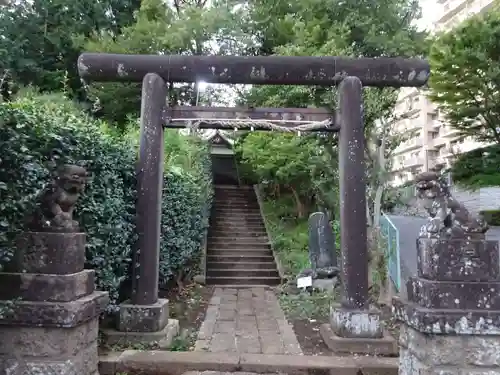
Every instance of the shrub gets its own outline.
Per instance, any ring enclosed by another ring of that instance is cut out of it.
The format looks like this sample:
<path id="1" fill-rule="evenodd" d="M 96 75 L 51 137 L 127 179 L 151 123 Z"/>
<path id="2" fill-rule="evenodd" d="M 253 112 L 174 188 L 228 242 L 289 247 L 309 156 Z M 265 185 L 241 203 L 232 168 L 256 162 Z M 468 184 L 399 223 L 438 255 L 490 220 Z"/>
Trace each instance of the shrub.
<path id="1" fill-rule="evenodd" d="M 476 189 L 481 187 L 496 186 L 500 186 L 500 173 L 499 169 L 500 161 L 500 144 L 474 150 L 459 156 L 451 168 L 452 178 L 454 182 L 466 187 Z"/>
<path id="2" fill-rule="evenodd" d="M 484 218 L 489 225 L 496 226 L 500 226 L 500 209 L 496 210 L 488 210 L 480 211 L 480 212 L 484 217 Z"/>
<path id="3" fill-rule="evenodd" d="M 22 228 L 22 221 L 25 214 L 33 209 L 34 199 L 40 190 L 50 179 L 50 171 L 56 164 L 75 163 L 86 167 L 92 174 L 92 179 L 78 205 L 75 214 L 84 230 L 88 233 L 86 252 L 87 267 L 96 270 L 98 288 L 109 292 L 112 303 L 110 309 L 119 299 L 119 286 L 127 277 L 134 235 L 135 173 L 134 169 L 135 153 L 131 152 L 129 145 L 106 135 L 102 132 L 100 123 L 93 121 L 72 107 L 70 103 L 64 105 L 54 104 L 41 98 L 24 98 L 16 102 L 0 104 L 0 147 L 2 151 L 0 169 L 0 212 L 2 231 L 0 239 L 0 253 L 5 261 L 13 254 L 12 240 Z"/>
<path id="4" fill-rule="evenodd" d="M 36 195 L 49 180 L 50 170 L 61 163 L 74 163 L 86 167 L 92 174 L 92 178 L 81 201 L 77 205 L 75 215 L 88 235 L 86 251 L 86 267 L 96 269 L 97 287 L 110 293 L 111 303 L 107 311 L 112 312 L 120 300 L 120 286 L 129 276 L 132 247 L 136 239 L 135 230 L 135 163 L 137 155 L 137 143 L 126 137 L 118 138 L 107 133 L 105 124 L 91 119 L 78 110 L 71 102 L 51 101 L 44 96 L 19 99 L 17 102 L 0 104 L 0 229 L 0 261 L 6 262 L 13 254 L 12 240 L 21 229 L 24 214 L 32 209 Z M 190 170 L 167 165 L 169 172 L 165 174 L 162 222 L 161 260 L 160 279 L 164 282 L 186 267 L 200 250 L 204 231 L 207 227 L 211 190 L 209 171 L 209 157 L 205 148 L 196 149 L 200 161 L 190 161 L 193 166 Z M 194 150 L 196 146 L 192 140 L 186 140 L 187 147 Z M 166 154 L 170 154 L 167 147 Z"/>

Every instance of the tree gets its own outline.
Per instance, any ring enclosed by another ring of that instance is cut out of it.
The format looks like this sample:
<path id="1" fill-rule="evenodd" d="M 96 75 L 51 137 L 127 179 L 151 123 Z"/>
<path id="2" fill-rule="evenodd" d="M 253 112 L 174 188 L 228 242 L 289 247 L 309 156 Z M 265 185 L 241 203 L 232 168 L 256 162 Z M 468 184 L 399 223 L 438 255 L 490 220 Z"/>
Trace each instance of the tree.
<path id="1" fill-rule="evenodd" d="M 487 13 L 474 16 L 453 30 L 438 36 L 433 42 L 430 54 L 432 72 L 430 80 L 430 97 L 444 113 L 449 124 L 460 132 L 462 136 L 470 136 L 479 141 L 500 143 L 500 102 L 498 98 L 500 87 L 500 9 L 498 6 Z"/>
<path id="2" fill-rule="evenodd" d="M 318 141 L 313 137 L 300 137 L 292 133 L 285 133 L 253 132 L 246 135 L 244 141 L 238 144 L 238 151 L 241 155 L 241 161 L 250 167 L 257 178 L 262 183 L 270 186 L 277 196 L 281 191 L 291 193 L 295 204 L 297 218 L 304 218 L 308 213 L 308 208 L 311 198 L 312 185 L 311 166 L 316 158 L 321 157 Z"/>
<path id="3" fill-rule="evenodd" d="M 412 22 L 419 16 L 418 2 L 413 0 L 400 1 L 394 0 L 373 1 L 363 0 L 332 1 L 318 0 L 307 0 L 290 4 L 272 1 L 263 0 L 253 7 L 254 22 L 264 31 L 257 33 L 267 52 L 288 55 L 334 55 L 358 57 L 401 56 L 413 57 L 422 55 L 426 51 L 425 34 L 417 31 Z M 369 88 L 364 90 L 364 110 L 365 134 L 368 141 L 376 140 L 375 147 L 367 150 L 368 207 L 371 243 L 372 267 L 385 272 L 385 261 L 382 266 L 376 264 L 385 256 L 380 247 L 380 227 L 381 203 L 387 183 L 390 155 L 405 137 L 411 136 L 395 133 L 391 126 L 395 120 L 393 108 L 397 98 L 397 90 Z M 337 97 L 336 88 L 293 86 L 254 87 L 244 98 L 254 106 L 326 107 L 335 110 Z M 318 199 L 326 204 L 330 211 L 337 211 L 334 205 L 337 201 L 332 194 L 338 194 L 332 187 L 336 182 L 338 167 L 337 140 L 334 135 L 318 136 L 318 143 L 324 154 L 330 156 L 325 161 L 331 164 L 319 166 L 310 165 L 319 172 L 315 174 L 314 193 Z M 383 295 L 387 283 L 382 279 L 378 286 Z M 379 127 L 374 125 L 380 120 Z"/>
<path id="4" fill-rule="evenodd" d="M 236 7 L 239 1 L 213 1 L 209 2 L 205 0 L 175 1 L 171 4 L 160 0 L 143 0 L 134 24 L 123 29 L 120 35 L 97 33 L 90 39 L 83 38 L 81 42 L 85 50 L 95 52 L 142 54 L 224 55 L 241 53 L 252 41 L 251 36 L 247 36 L 243 29 L 246 17 L 246 9 Z M 108 120 L 123 125 L 128 116 L 137 116 L 140 110 L 141 84 L 107 83 L 94 83 L 88 86 L 91 97 L 98 102 L 98 114 Z M 180 84 L 171 86 L 171 104 L 182 105 L 187 104 L 196 105 L 197 84 Z"/>
<path id="5" fill-rule="evenodd" d="M 69 1 L 39 0 L 22 0 L 11 2 L 3 7 L 0 16 L 0 74 L 8 70 L 10 79 L 21 85 L 34 85 L 42 92 L 58 91 L 67 90 L 69 94 L 76 96 L 83 100 L 84 95 L 76 66 L 78 56 L 81 50 L 73 41 L 74 36 L 88 37 L 94 32 L 101 32 L 105 30 L 117 36 L 122 28 L 133 20 L 133 14 L 141 0 L 113 0 L 95 1 L 85 0 L 73 2 Z"/>

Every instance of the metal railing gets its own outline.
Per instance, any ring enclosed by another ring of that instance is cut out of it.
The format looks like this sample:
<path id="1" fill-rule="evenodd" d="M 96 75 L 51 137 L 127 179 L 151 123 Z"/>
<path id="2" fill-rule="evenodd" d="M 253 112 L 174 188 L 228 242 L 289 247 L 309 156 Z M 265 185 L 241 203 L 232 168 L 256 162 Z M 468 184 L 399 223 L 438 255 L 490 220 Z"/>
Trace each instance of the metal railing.
<path id="1" fill-rule="evenodd" d="M 389 218 L 388 216 L 383 213 L 380 219 L 380 227 L 382 240 L 386 255 L 387 269 L 388 274 L 398 292 L 401 290 L 401 278 L 400 255 L 400 250 L 399 231 Z"/>

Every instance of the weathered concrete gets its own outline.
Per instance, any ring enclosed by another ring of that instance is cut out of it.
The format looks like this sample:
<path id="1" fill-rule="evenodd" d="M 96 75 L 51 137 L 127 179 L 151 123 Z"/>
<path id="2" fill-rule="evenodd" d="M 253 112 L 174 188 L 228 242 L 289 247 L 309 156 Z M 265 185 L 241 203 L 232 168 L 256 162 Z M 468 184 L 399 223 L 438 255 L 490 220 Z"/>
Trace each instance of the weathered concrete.
<path id="1" fill-rule="evenodd" d="M 156 332 L 162 330 L 168 322 L 169 311 L 168 306 L 168 300 L 164 299 L 159 299 L 156 303 L 149 305 L 138 305 L 130 304 L 130 301 L 120 304 L 117 326 L 118 330 L 124 332 Z"/>
<path id="2" fill-rule="evenodd" d="M 120 304 L 116 325 L 117 329 L 109 329 L 103 330 L 103 340 L 108 345 L 130 346 L 135 344 L 154 345 L 164 348 L 170 347 L 173 339 L 179 332 L 179 321 L 174 319 L 169 319 L 168 299 L 158 299 L 156 303 L 149 305 L 138 305 L 130 304 L 128 300 L 124 303 Z"/>
<path id="3" fill-rule="evenodd" d="M 18 271 L 42 272 L 41 274 L 21 273 L 0 274 L 0 281 L 8 284 L 0 288 L 2 298 L 13 298 L 21 296 L 22 300 L 10 304 L 4 300 L 0 303 L 8 308 L 0 322 L 0 374 L 53 374 L 76 375 L 95 375 L 98 369 L 98 318 L 109 302 L 108 292 L 94 291 L 94 271 L 84 271 L 85 233 L 43 233 L 28 232 L 20 237 L 16 263 Z"/>
<path id="4" fill-rule="evenodd" d="M 460 240 L 454 239 L 445 240 L 439 239 L 419 238 L 417 242 L 418 256 L 418 274 L 407 282 L 407 302 L 395 297 L 393 304 L 393 314 L 403 322 L 400 338 L 400 375 L 440 374 L 479 375 L 500 375 L 500 312 L 497 292 L 500 287 L 498 253 L 498 244 L 493 241 L 464 239 Z"/>
<path id="5" fill-rule="evenodd" d="M 171 347 L 174 338 L 179 334 L 180 328 L 179 321 L 175 319 L 169 319 L 167 323 L 163 329 L 155 332 L 139 332 L 127 331 L 123 332 L 115 330 L 107 329 L 100 330 L 103 336 L 103 341 L 109 346 L 129 347 L 136 344 L 151 345 L 163 349 L 167 349 Z"/>
<path id="6" fill-rule="evenodd" d="M 352 58 L 333 56 L 205 56 L 179 55 L 137 55 L 90 53 L 84 53 L 78 57 L 78 68 L 80 76 L 84 79 L 99 81 L 117 81 L 140 82 L 146 74 L 155 72 L 168 82 L 198 82 L 240 84 L 314 85 L 331 86 L 339 83 L 347 76 L 361 77 L 364 86 L 395 87 L 422 87 L 427 81 L 430 74 L 429 62 L 421 59 L 389 58 Z"/>
<path id="7" fill-rule="evenodd" d="M 85 270 L 74 274 L 60 275 L 35 274 L 27 273 L 0 273 L 0 300 L 10 300 L 18 298 L 22 300 L 53 302 L 68 302 L 84 296 L 88 295 L 94 291 L 95 277 L 95 270 Z"/>
<path id="8" fill-rule="evenodd" d="M 169 352 L 165 351 L 138 351 L 131 350 L 117 353 L 112 353 L 100 359 L 99 375 L 114 375 L 120 372 L 161 375 L 181 375 L 188 371 L 210 371 L 227 372 L 278 373 L 294 374 L 307 372 L 328 371 L 333 374 L 352 375 L 358 375 L 361 370 L 364 375 L 373 375 L 377 374 L 392 375 L 397 374 L 397 358 L 379 358 L 359 356 L 340 357 L 330 356 L 273 355 L 242 353 Z"/>
<path id="9" fill-rule="evenodd" d="M 419 331 L 407 326 L 403 325 L 401 329 L 400 340 L 401 351 L 400 356 L 400 374 L 422 374 L 439 375 L 443 374 L 466 375 L 500 375 L 500 341 L 499 336 L 455 335 L 430 335 Z"/>
<path id="10" fill-rule="evenodd" d="M 332 305 L 330 311 L 330 323 L 324 324 L 320 327 L 320 333 L 325 343 L 329 349 L 336 353 L 340 353 L 380 355 L 392 356 L 397 354 L 398 350 L 396 340 L 389 333 L 385 332 L 381 320 L 381 312 L 375 309 L 361 310 L 352 310 L 343 308 L 338 305 Z"/>
<path id="11" fill-rule="evenodd" d="M 291 327 L 279 306 L 276 296 L 271 290 L 256 287 L 249 289 L 216 288 L 209 304 L 204 321 L 201 325 L 194 351 L 277 354 L 302 354 L 300 346 Z"/>
<path id="12" fill-rule="evenodd" d="M 72 274 L 83 271 L 85 260 L 85 253 L 86 233 L 61 233 L 39 232 L 26 232 L 18 236 L 14 260 L 15 268 L 15 272 L 24 273 L 55 274 L 59 275 Z"/>

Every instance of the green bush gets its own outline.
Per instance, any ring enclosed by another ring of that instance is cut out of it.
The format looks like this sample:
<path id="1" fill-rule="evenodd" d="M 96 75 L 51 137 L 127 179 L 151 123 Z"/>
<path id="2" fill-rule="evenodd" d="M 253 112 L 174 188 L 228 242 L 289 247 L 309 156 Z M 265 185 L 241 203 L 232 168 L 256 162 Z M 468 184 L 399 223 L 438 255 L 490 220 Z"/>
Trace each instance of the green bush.
<path id="1" fill-rule="evenodd" d="M 13 254 L 12 240 L 22 228 L 23 215 L 32 209 L 36 195 L 50 179 L 49 172 L 56 164 L 73 163 L 86 167 L 92 174 L 92 179 L 78 205 L 75 214 L 88 235 L 86 253 L 86 267 L 96 270 L 98 289 L 110 292 L 111 303 L 107 311 L 112 312 L 120 300 L 120 286 L 129 276 L 132 248 L 136 239 L 135 228 L 135 165 L 137 154 L 137 142 L 126 137 L 120 138 L 109 135 L 104 124 L 87 117 L 69 102 L 53 101 L 44 96 L 21 99 L 13 103 L 0 103 L 0 260 L 5 263 Z M 204 231 L 207 226 L 211 194 L 211 188 L 208 170 L 210 160 L 206 149 L 188 139 L 183 142 L 188 144 L 190 150 L 196 150 L 198 159 L 190 160 L 191 168 L 187 170 L 183 164 L 177 169 L 172 163 L 166 164 L 169 171 L 165 175 L 162 221 L 161 260 L 160 279 L 164 282 L 187 267 L 200 250 Z M 167 138 L 166 155 L 170 155 Z"/>
<path id="2" fill-rule="evenodd" d="M 496 186 L 500 186 L 500 144 L 474 150 L 464 154 L 460 155 L 451 168 L 452 178 L 454 182 L 466 187 L 476 189 L 481 187 Z"/>
<path id="3" fill-rule="evenodd" d="M 480 211 L 486 221 L 489 225 L 496 226 L 500 226 L 500 209 L 496 210 L 488 210 Z"/>

